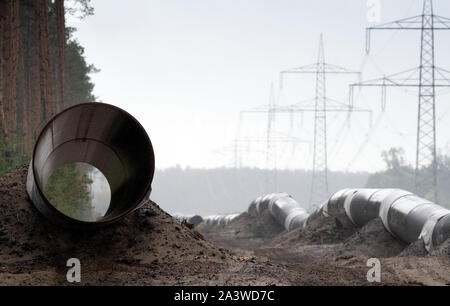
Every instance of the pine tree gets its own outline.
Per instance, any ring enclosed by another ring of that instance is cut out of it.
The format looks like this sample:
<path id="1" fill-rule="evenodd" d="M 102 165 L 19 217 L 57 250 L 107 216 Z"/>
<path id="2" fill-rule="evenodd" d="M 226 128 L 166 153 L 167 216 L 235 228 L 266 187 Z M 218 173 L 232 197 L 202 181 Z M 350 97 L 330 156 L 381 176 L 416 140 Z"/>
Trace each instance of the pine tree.
<path id="1" fill-rule="evenodd" d="M 94 66 L 87 64 L 83 54 L 84 50 L 72 36 L 75 29 L 66 27 L 65 22 L 65 13 L 74 14 L 73 8 L 65 10 L 64 0 L 2 0 L 0 4 L 0 175 L 29 159 L 33 145 L 42 127 L 55 113 L 75 104 L 94 101 L 93 86 L 88 75 L 97 71 Z M 83 18 L 93 13 L 89 0 L 79 0 L 78 10 Z"/>

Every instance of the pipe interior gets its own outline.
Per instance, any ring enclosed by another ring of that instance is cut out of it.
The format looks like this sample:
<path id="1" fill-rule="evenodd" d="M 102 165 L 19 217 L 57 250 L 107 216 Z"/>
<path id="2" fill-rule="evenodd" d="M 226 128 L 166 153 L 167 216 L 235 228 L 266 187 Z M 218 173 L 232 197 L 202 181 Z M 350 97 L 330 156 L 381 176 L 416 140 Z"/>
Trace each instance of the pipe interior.
<path id="1" fill-rule="evenodd" d="M 89 103 L 75 106 L 64 111 L 58 115 L 44 128 L 36 144 L 33 159 L 33 164 L 36 182 L 44 199 L 43 191 L 47 181 L 54 171 L 67 163 L 80 162 L 86 163 L 95 167 L 103 173 L 109 184 L 111 192 L 111 200 L 108 211 L 101 220 L 104 221 L 118 217 L 136 207 L 149 192 L 154 170 L 154 159 L 153 150 L 149 139 L 143 128 L 135 119 L 125 112 L 108 104 L 96 103 Z"/>

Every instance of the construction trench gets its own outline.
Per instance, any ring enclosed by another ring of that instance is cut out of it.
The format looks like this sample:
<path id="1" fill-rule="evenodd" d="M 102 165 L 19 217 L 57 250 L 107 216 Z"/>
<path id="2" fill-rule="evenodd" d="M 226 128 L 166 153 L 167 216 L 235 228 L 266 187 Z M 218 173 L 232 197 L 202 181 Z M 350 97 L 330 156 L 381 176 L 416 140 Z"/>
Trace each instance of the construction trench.
<path id="1" fill-rule="evenodd" d="M 406 191 L 395 189 L 348 189 L 337 192 L 317 209 L 309 213 L 289 195 L 282 193 L 268 194 L 253 201 L 244 213 L 203 217 L 197 216 L 171 216 L 149 199 L 155 166 L 152 144 L 144 129 L 131 115 L 116 107 L 101 103 L 88 103 L 72 107 L 55 116 L 44 128 L 37 140 L 30 165 L 25 165 L 0 178 L 0 285 L 66 285 L 66 261 L 70 258 L 79 258 L 83 268 L 81 285 L 383 285 L 450 285 L 450 211 Z M 111 187 L 111 203 L 104 216 L 94 221 L 76 220 L 54 208 L 43 192 L 46 182 L 54 170 L 67 162 L 84 162 L 93 165 L 104 173 Z M 368 258 L 378 258 L 381 263 L 381 283 L 371 283 L 367 281 Z"/>

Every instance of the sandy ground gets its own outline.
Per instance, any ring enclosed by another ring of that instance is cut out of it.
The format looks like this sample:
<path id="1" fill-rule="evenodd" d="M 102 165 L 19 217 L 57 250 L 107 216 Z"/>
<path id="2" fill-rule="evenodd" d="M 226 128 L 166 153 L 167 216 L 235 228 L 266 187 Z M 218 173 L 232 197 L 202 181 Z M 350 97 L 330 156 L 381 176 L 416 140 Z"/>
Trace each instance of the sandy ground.
<path id="1" fill-rule="evenodd" d="M 81 260 L 81 285 L 373 285 L 366 280 L 368 255 L 361 251 L 351 255 L 351 245 L 346 245 L 346 240 L 339 242 L 326 236 L 333 232 L 333 227 L 324 231 L 321 239 L 310 233 L 302 233 L 310 238 L 299 239 L 300 232 L 286 233 L 274 223 L 264 229 L 260 220 L 252 220 L 245 216 L 237 219 L 226 228 L 208 229 L 200 226 L 197 231 L 187 224 L 181 223 L 166 213 L 157 205 L 150 201 L 143 207 L 112 226 L 92 232 L 76 232 L 62 229 L 51 224 L 38 213 L 27 199 L 25 185 L 27 167 L 24 166 L 0 178 L 0 285 L 70 285 L 66 279 L 66 260 L 75 257 Z M 382 284 L 394 285 L 411 284 L 439 285 L 450 283 L 449 257 L 426 257 L 408 256 L 404 257 L 392 256 L 382 258 Z M 295 248 L 286 247 L 296 241 Z M 351 239 L 355 233 L 348 233 Z M 198 231 L 204 232 L 206 239 Z M 413 247 L 411 253 L 417 254 Z M 338 256 L 336 250 L 342 251 Z"/>
<path id="2" fill-rule="evenodd" d="M 329 276 L 338 284 L 347 284 L 340 277 L 351 271 L 355 272 L 355 278 L 359 280 L 364 270 L 364 280 L 369 269 L 366 262 L 370 258 L 379 258 L 381 265 L 381 284 L 398 285 L 450 285 L 450 241 L 446 242 L 430 255 L 425 249 L 422 242 L 418 241 L 410 245 L 402 243 L 385 230 L 380 219 L 373 220 L 361 228 L 343 228 L 335 218 L 320 217 L 313 222 L 305 229 L 297 229 L 289 233 L 273 226 L 274 220 L 269 220 L 266 215 L 262 217 L 269 224 L 269 228 L 276 229 L 271 233 L 263 232 L 256 230 L 254 224 L 259 224 L 262 220 L 244 213 L 239 218 L 225 226 L 209 227 L 202 223 L 198 228 L 206 239 L 220 246 L 227 247 L 250 256 L 256 256 L 260 258 L 267 258 L 270 262 L 296 264 L 297 268 L 313 269 L 317 279 L 325 280 Z M 315 283 L 316 279 L 311 280 L 307 280 Z"/>

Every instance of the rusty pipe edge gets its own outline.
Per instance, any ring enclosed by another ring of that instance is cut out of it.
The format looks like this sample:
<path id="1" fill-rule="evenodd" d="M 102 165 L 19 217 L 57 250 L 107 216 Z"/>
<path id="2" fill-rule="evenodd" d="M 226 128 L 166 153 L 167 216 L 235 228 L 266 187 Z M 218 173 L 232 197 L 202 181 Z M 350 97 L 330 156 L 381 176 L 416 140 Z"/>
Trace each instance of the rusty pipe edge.
<path id="1" fill-rule="evenodd" d="M 45 126 L 40 133 L 35 144 L 32 157 L 28 171 L 26 187 L 29 198 L 40 213 L 55 224 L 69 228 L 84 229 L 96 228 L 116 222 L 142 205 L 149 199 L 155 167 L 155 160 L 153 148 L 149 137 L 142 126 L 135 118 L 125 111 L 115 106 L 103 103 L 92 102 L 75 105 L 64 110 L 53 117 Z M 110 205 L 105 215 L 97 221 L 84 221 L 72 218 L 59 211 L 48 201 L 43 192 L 47 180 L 55 170 L 67 163 L 82 162 L 90 164 L 100 170 L 105 176 L 110 186 L 111 192 L 111 198 Z"/>

